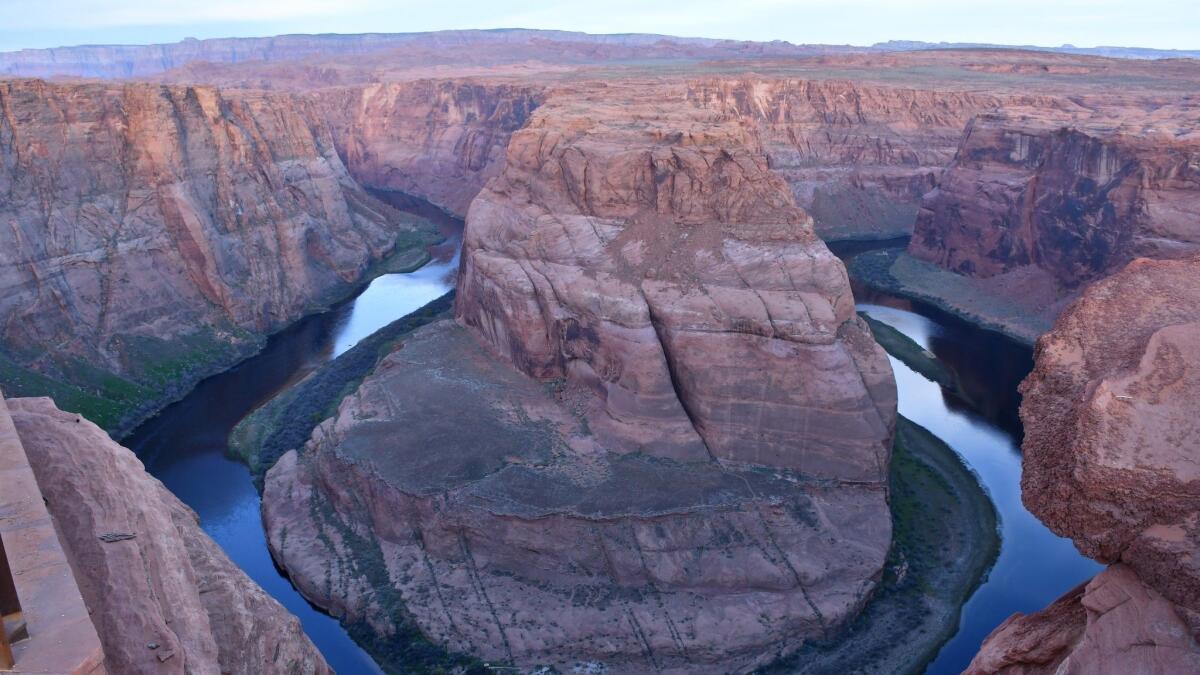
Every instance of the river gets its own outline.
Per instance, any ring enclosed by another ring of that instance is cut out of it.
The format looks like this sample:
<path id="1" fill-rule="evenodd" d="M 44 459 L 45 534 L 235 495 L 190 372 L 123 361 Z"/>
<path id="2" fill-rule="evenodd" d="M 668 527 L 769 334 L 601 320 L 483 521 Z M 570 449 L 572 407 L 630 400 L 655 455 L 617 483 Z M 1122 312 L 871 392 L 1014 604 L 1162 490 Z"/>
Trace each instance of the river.
<path id="1" fill-rule="evenodd" d="M 1022 431 L 1018 414 L 1020 397 L 1016 387 L 1032 368 L 1032 349 L 997 333 L 984 330 L 928 304 L 881 293 L 855 284 L 853 289 L 859 310 L 901 331 L 957 372 L 965 397 L 944 390 L 894 358 L 890 358 L 897 381 L 900 414 L 927 428 L 954 449 L 977 475 L 994 503 L 999 516 L 1002 541 L 999 555 L 989 575 L 964 606 L 958 633 L 945 645 L 926 671 L 930 675 L 960 673 L 971 661 L 984 638 L 1014 612 L 1038 611 L 1101 570 L 1101 565 L 1079 554 L 1071 541 L 1054 535 L 1022 505 L 1020 492 Z M 881 245 L 830 246 L 843 258 Z"/>
<path id="2" fill-rule="evenodd" d="M 437 224 L 447 240 L 431 249 L 432 261 L 413 273 L 382 275 L 371 282 L 361 293 L 323 313 L 309 316 L 271 337 L 261 353 L 220 374 L 204 380 L 183 399 L 167 407 L 122 441 L 141 458 L 149 471 L 198 514 L 203 528 L 241 569 L 297 617 L 331 666 L 340 674 L 382 673 L 372 659 L 355 644 L 337 620 L 307 602 L 275 565 L 267 547 L 260 511 L 260 497 L 244 464 L 227 456 L 229 432 L 244 416 L 288 386 L 384 326 L 446 293 L 452 287 L 462 238 L 462 222 L 429 205 L 396 195 L 375 193 L 394 205 L 427 218 Z"/>

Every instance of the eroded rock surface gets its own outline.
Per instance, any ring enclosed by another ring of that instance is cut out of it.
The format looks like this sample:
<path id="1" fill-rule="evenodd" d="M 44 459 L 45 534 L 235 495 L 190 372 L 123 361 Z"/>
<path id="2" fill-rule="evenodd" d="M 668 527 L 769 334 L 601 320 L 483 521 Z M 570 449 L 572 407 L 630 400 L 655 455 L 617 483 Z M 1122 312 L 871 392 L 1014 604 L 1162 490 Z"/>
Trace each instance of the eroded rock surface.
<path id="1" fill-rule="evenodd" d="M 789 183 L 798 202 L 813 215 L 818 233 L 827 238 L 878 238 L 909 234 L 922 196 L 933 188 L 943 168 L 952 160 L 965 127 L 975 114 L 995 110 L 1009 103 L 1009 97 L 975 92 L 881 86 L 877 84 L 839 80 L 801 80 L 786 78 L 735 78 L 696 82 L 689 88 L 688 97 L 709 108 L 759 126 L 770 167 Z"/>
<path id="2" fill-rule="evenodd" d="M 310 598 L 351 622 L 366 621 L 383 640 L 405 640 L 413 625 L 445 648 L 522 666 L 600 664 L 619 672 L 729 672 L 761 666 L 813 639 L 830 637 L 865 604 L 881 572 L 892 536 L 886 484 L 895 414 L 895 389 L 886 357 L 856 315 L 844 269 L 816 236 L 785 182 L 769 170 L 754 129 L 684 99 L 684 86 L 577 89 L 547 98 L 509 144 L 503 171 L 489 182 L 470 207 L 458 293 L 458 320 L 423 328 L 381 363 L 300 451 L 287 454 L 266 476 L 264 516 L 275 557 Z"/>
<path id="3" fill-rule="evenodd" d="M 1023 385 L 1022 417 L 1025 427 L 1022 492 L 1025 505 L 1054 531 L 1071 538 L 1085 555 L 1113 565 L 1086 585 L 1034 616 L 1015 616 L 991 635 L 973 664 L 977 672 L 1047 672 L 1162 673 L 1193 672 L 1200 667 L 1200 473 L 1200 426 L 1196 415 L 1200 392 L 1200 259 L 1173 261 L 1138 259 L 1117 274 L 1092 284 L 1038 344 L 1035 369 Z"/>
<path id="4" fill-rule="evenodd" d="M 876 482 L 884 478 L 896 397 L 887 360 L 857 317 L 843 266 L 811 231 L 811 219 L 794 204 L 786 184 L 769 170 L 754 133 L 733 119 L 713 118 L 701 107 L 670 102 L 672 90 L 575 93 L 545 103 L 528 126 L 512 137 L 506 170 L 477 197 L 469 214 L 457 306 L 458 316 L 500 356 L 534 378 L 569 378 L 595 393 L 589 419 L 605 444 L 616 452 L 638 451 L 685 461 L 718 459 L 780 466 L 831 479 Z"/>
<path id="5" fill-rule="evenodd" d="M 76 414 L 59 411 L 49 398 L 7 400 L 13 419 L 103 645 L 108 673 L 246 674 L 271 673 L 323 674 L 332 672 L 303 631 L 298 620 L 249 579 L 200 528 L 194 513 L 146 472 L 133 453 L 111 441 L 105 432 Z"/>
<path id="6" fill-rule="evenodd" d="M 348 176 L 327 127 L 304 101 L 287 96 L 246 93 L 230 96 L 210 88 L 145 85 L 53 85 L 28 79 L 0 83 L 0 224 L 0 342 L 4 349 L 4 382 L 14 389 L 22 379 L 45 377 L 73 388 L 78 397 L 98 396 L 89 410 L 110 428 L 122 429 L 171 392 L 243 354 L 265 335 L 347 291 L 377 259 L 396 246 L 398 234 L 415 230 L 398 213 L 369 196 Z"/>
<path id="7" fill-rule="evenodd" d="M 891 526 L 883 483 L 846 485 L 789 472 L 727 466 L 712 462 L 676 462 L 641 453 L 609 453 L 570 402 L 582 393 L 533 380 L 497 360 L 460 326 L 446 321 L 421 330 L 390 356 L 315 434 L 302 453 L 290 452 L 267 474 L 263 511 L 273 553 L 308 597 L 348 621 L 366 621 L 382 636 L 400 637 L 411 620 L 427 636 L 450 649 L 519 665 L 601 663 L 618 672 L 722 672 L 751 669 L 814 638 L 830 635 L 866 602 L 887 553 Z"/>
<path id="8" fill-rule="evenodd" d="M 417 195 L 462 217 L 471 201 L 488 180 L 501 171 L 510 133 L 523 126 L 543 95 L 539 88 L 526 85 L 486 84 L 454 80 L 421 80 L 413 82 L 391 83 L 321 92 L 313 96 L 325 119 L 329 120 L 340 154 L 354 178 L 365 186 Z"/>
<path id="9" fill-rule="evenodd" d="M 1191 626 L 1182 619 L 1176 606 L 1142 581 L 1128 566 L 1118 564 L 1107 569 L 1085 584 L 1069 593 L 1044 610 L 1030 615 L 1014 615 L 990 634 L 965 675 L 1067 674 L 1125 675 L 1132 673 L 1161 674 L 1190 673 L 1200 671 L 1200 653 Z"/>
<path id="10" fill-rule="evenodd" d="M 1200 207 L 1200 132 L 1196 128 L 1197 109 L 1192 102 L 1159 105 L 1150 112 L 1134 107 L 1095 110 L 1027 108 L 976 117 L 968 127 L 958 152 L 935 189 L 924 197 L 909 251 L 914 255 L 968 276 L 990 277 L 1029 265 L 1041 269 L 1063 287 L 1073 287 L 1116 271 L 1135 257 L 1180 258 L 1200 252 L 1200 228 L 1194 215 Z"/>

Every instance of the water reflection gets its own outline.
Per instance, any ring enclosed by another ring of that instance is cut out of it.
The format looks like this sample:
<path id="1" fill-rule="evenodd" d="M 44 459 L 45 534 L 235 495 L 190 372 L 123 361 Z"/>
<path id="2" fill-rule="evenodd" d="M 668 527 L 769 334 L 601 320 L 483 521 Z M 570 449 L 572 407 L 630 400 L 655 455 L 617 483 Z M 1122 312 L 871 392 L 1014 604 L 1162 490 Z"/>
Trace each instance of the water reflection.
<path id="1" fill-rule="evenodd" d="M 226 457 L 228 435 L 237 422 L 272 396 L 388 323 L 415 310 L 448 291 L 453 285 L 462 235 L 462 223 L 431 206 L 400 195 L 376 193 L 397 207 L 426 217 L 438 224 L 447 241 L 431 249 L 432 261 L 414 273 L 385 275 L 376 279 L 356 297 L 324 313 L 305 318 L 270 338 L 264 351 L 233 368 L 200 383 L 186 398 L 164 409 L 123 441 L 145 462 L 147 469 L 199 515 L 203 529 L 220 545 L 235 564 L 302 621 L 305 631 L 338 673 L 380 673 L 378 666 L 353 642 L 337 621 L 309 604 L 275 566 L 268 549 L 261 519 L 259 496 L 243 463 Z"/>
<path id="2" fill-rule="evenodd" d="M 984 637 L 1014 612 L 1031 612 L 1041 609 L 1100 570 L 1100 565 L 1080 555 L 1069 540 L 1054 535 L 1023 506 L 1020 496 L 1021 457 L 1019 451 L 1021 431 L 1017 414 L 1020 398 L 1015 388 L 1032 367 L 1031 350 L 996 333 L 981 330 L 926 304 L 855 288 L 860 310 L 904 333 L 957 372 L 963 395 L 948 392 L 895 359 L 891 359 L 897 382 L 900 413 L 930 430 L 956 450 L 976 473 L 995 504 L 1001 520 L 1002 548 L 990 575 L 964 607 L 959 631 L 943 648 L 927 673 L 960 673 L 973 658 Z"/>

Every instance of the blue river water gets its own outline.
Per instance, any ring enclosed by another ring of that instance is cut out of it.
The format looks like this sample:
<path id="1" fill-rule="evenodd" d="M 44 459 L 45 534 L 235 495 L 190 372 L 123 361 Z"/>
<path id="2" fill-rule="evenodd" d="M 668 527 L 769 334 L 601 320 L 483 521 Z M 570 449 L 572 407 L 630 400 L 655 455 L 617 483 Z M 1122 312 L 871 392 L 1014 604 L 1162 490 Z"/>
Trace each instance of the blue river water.
<path id="1" fill-rule="evenodd" d="M 397 205 L 431 219 L 440 226 L 447 241 L 431 249 L 432 261 L 413 273 L 381 275 L 353 298 L 328 311 L 307 317 L 271 337 L 263 351 L 229 370 L 201 382 L 193 391 L 142 425 L 123 441 L 144 463 L 147 469 L 199 515 L 202 527 L 224 550 L 235 564 L 302 621 L 303 628 L 333 668 L 342 675 L 382 672 L 370 657 L 358 647 L 338 621 L 309 603 L 275 565 L 268 549 L 260 511 L 260 498 L 245 464 L 227 456 L 229 432 L 246 415 L 285 388 L 387 324 L 410 313 L 447 292 L 453 285 L 461 243 L 462 223 L 429 206 L 397 198 Z"/>

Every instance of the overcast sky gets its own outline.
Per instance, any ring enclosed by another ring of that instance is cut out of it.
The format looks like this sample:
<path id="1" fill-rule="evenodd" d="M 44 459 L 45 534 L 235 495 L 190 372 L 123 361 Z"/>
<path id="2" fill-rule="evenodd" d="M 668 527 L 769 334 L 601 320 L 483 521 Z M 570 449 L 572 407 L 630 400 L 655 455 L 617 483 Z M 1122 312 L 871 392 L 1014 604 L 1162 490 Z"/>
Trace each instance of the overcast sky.
<path id="1" fill-rule="evenodd" d="M 642 32 L 755 40 L 783 39 L 794 43 L 868 44 L 891 39 L 1083 46 L 1110 45 L 1200 50 L 1200 0 L 698 0 L 667 2 L 648 0 L 169 0 L 0 0 L 0 50 L 77 44 L 173 42 L 189 36 L 198 38 L 329 32 L 400 32 L 463 28 L 525 27 L 577 30 L 595 33 Z"/>

